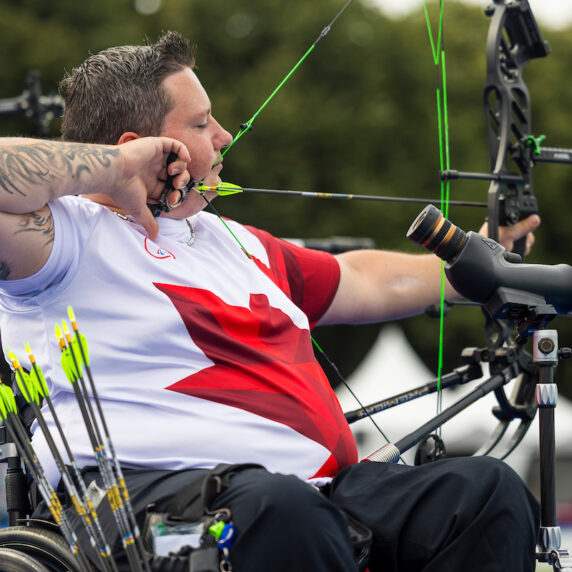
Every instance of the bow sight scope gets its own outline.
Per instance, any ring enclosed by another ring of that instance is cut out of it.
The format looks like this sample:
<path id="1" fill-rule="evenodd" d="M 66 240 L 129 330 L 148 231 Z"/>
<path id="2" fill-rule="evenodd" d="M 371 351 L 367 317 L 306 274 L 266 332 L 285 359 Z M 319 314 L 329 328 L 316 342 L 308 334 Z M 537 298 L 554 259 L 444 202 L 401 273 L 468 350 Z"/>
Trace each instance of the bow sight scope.
<path id="1" fill-rule="evenodd" d="M 445 269 L 448 279 L 457 292 L 472 301 L 484 304 L 501 288 L 508 289 L 517 293 L 531 294 L 543 298 L 545 303 L 552 305 L 560 315 L 572 311 L 572 267 L 566 264 L 552 265 L 522 264 L 520 256 L 510 252 L 493 240 L 471 231 L 466 233 L 446 219 L 436 207 L 429 204 L 417 217 L 407 232 L 407 237 L 412 241 L 430 250 L 446 262 Z"/>

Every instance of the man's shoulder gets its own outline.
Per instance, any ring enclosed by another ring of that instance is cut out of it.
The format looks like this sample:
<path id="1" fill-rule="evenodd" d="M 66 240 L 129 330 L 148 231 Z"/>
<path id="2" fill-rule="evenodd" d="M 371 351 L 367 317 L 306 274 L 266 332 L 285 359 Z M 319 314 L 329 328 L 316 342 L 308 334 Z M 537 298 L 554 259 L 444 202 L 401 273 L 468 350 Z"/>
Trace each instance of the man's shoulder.
<path id="1" fill-rule="evenodd" d="M 65 210 L 76 211 L 82 211 L 88 213 L 93 213 L 100 212 L 105 209 L 105 207 L 86 197 L 81 195 L 71 195 L 67 196 L 61 197 L 54 201 L 49 203 L 50 208 L 56 207 L 56 208 L 60 207 Z"/>
<path id="2" fill-rule="evenodd" d="M 72 196 L 64 196 L 48 204 L 53 214 L 56 226 L 74 229 L 81 233 L 90 233 L 95 227 L 101 225 L 101 218 L 113 219 L 112 212 L 108 208 L 89 199 L 83 196 Z"/>

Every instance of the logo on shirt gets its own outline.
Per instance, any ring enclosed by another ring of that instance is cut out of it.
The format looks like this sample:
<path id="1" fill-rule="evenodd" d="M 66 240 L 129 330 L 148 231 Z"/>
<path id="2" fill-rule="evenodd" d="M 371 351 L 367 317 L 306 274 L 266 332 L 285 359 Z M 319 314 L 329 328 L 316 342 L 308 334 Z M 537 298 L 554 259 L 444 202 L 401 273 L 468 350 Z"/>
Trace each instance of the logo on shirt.
<path id="1" fill-rule="evenodd" d="M 156 245 L 150 241 L 145 237 L 144 241 L 144 245 L 146 252 L 152 256 L 157 259 L 164 259 L 171 258 L 176 259 L 175 255 L 167 249 L 161 248 Z"/>
<path id="2" fill-rule="evenodd" d="M 272 307 L 265 294 L 251 294 L 249 308 L 228 305 L 211 291 L 196 288 L 156 283 L 156 287 L 168 296 L 180 314 L 191 337 L 214 365 L 176 382 L 165 389 L 242 409 L 283 424 L 325 447 L 332 455 L 314 476 L 334 475 L 340 468 L 357 460 L 355 442 L 328 381 L 313 355 L 309 331 L 293 325 L 290 317 L 280 310 Z"/>

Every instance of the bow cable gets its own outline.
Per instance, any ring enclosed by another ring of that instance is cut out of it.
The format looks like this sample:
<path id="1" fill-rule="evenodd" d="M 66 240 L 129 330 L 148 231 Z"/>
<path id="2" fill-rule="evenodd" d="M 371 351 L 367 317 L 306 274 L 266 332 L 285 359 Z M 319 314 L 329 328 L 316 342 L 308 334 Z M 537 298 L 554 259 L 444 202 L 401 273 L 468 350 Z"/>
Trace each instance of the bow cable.
<path id="1" fill-rule="evenodd" d="M 423 0 L 423 4 L 435 70 L 439 154 L 440 168 L 441 172 L 450 170 L 450 158 L 446 76 L 446 61 L 444 35 L 444 6 L 445 0 L 440 0 L 437 42 L 435 43 L 428 10 L 426 0 Z M 444 268 L 445 263 L 441 260 L 440 287 L 439 323 L 439 337 L 437 383 L 437 399 L 436 414 L 440 413 L 442 409 L 442 399 L 441 382 L 443 366 L 444 336 L 445 292 L 446 279 Z M 441 178 L 441 209 L 447 219 L 449 210 L 450 180 Z"/>
<path id="2" fill-rule="evenodd" d="M 440 161 L 441 171 L 449 170 L 449 146 L 446 91 L 445 55 L 443 36 L 443 22 L 444 0 L 440 0 L 440 10 L 437 45 L 434 43 L 425 0 L 423 1 L 429 31 L 429 35 L 436 71 Z M 322 38 L 326 36 L 332 27 L 354 1 L 348 0 L 331 21 L 322 31 L 306 52 L 298 61 L 250 119 L 242 125 L 230 144 L 224 150 L 213 166 L 216 166 L 243 135 L 252 129 L 253 122 L 313 50 Z M 287 191 L 252 189 L 247 189 L 226 183 L 220 185 L 221 194 L 234 194 L 238 192 L 263 192 L 269 194 L 297 194 L 301 196 L 314 196 L 320 198 L 343 198 L 347 199 L 358 198 L 366 200 L 373 200 L 366 196 L 317 193 L 301 193 L 294 191 Z M 441 376 L 443 356 L 443 335 L 445 278 L 443 262 L 441 264 L 440 307 L 439 364 L 438 371 L 438 396 L 437 412 L 441 407 Z M 221 221 L 234 238 L 246 256 L 252 260 L 252 257 L 236 236 L 205 194 L 207 190 L 219 190 L 218 187 L 204 186 L 204 179 L 193 187 L 203 198 L 212 211 Z M 366 410 L 339 371 L 318 345 L 315 340 L 311 338 L 314 345 L 330 364 L 332 370 L 340 380 L 348 389 L 371 420 L 378 431 L 389 444 L 388 439 Z M 450 180 L 441 178 L 441 198 L 439 202 L 443 211 L 448 213 L 449 193 Z M 401 202 L 417 202 L 417 199 L 406 199 Z M 479 202 L 465 206 L 483 206 Z M 438 82 L 442 77 L 442 93 Z M 377 200 L 393 200 L 393 198 L 377 198 Z"/>
<path id="3" fill-rule="evenodd" d="M 441 171 L 449 170 L 449 146 L 446 92 L 445 54 L 443 36 L 443 22 L 444 0 L 440 0 L 440 11 L 437 43 L 434 42 L 425 0 L 423 1 L 435 67 L 436 71 L 438 124 L 440 161 Z M 230 144 L 224 150 L 213 166 L 216 166 L 243 135 L 252 129 L 253 122 L 313 50 L 322 38 L 326 36 L 332 27 L 354 1 L 348 0 L 308 49 L 249 120 L 242 125 Z M 444 263 L 441 263 L 440 306 L 439 360 L 438 373 L 438 393 L 437 413 L 441 410 L 442 395 L 441 388 L 441 377 L 443 357 L 443 330 L 445 299 L 444 295 L 445 289 Z M 355 195 L 341 195 L 316 193 L 312 194 L 275 190 L 247 189 L 226 183 L 221 183 L 221 194 L 234 194 L 238 192 L 264 192 L 268 194 L 297 194 L 301 196 L 314 196 L 320 198 L 359 198 Z M 207 198 L 205 194 L 207 190 L 220 190 L 216 187 L 204 186 L 204 179 L 193 187 L 203 198 L 211 210 L 221 221 L 237 242 L 241 249 L 248 258 L 252 257 L 233 232 L 217 210 Z M 450 180 L 441 178 L 441 198 L 439 202 L 442 210 L 448 214 L 449 192 Z M 311 338 L 314 345 L 326 359 L 334 373 L 349 390 L 349 385 L 335 366 L 315 341 Z M 378 431 L 389 444 L 387 438 L 368 412 L 369 417 Z M 354 392 L 350 390 L 364 411 L 366 411 Z M 406 199 L 402 202 L 416 202 L 418 199 Z M 379 198 L 376 200 L 392 200 L 392 198 Z M 442 92 L 439 84 L 440 76 L 442 80 Z M 483 206 L 479 203 L 465 206 Z M 367 200 L 366 196 L 358 197 Z"/>
<path id="4" fill-rule="evenodd" d="M 368 417 L 376 429 L 386 442 L 390 443 L 389 439 L 374 419 L 372 415 L 352 389 L 347 381 L 341 373 L 335 364 L 323 350 L 310 333 L 310 338 L 314 347 L 317 349 L 328 365 L 331 371 L 335 374 L 338 379 L 346 388 L 352 396 L 357 402 L 361 411 L 363 411 L 364 416 Z M 238 238 L 212 203 L 205 195 L 203 191 L 197 188 L 210 209 L 222 222 L 234 238 L 244 253 L 250 260 L 255 260 L 248 251 L 242 244 Z M 400 455 L 398 459 L 405 464 L 405 462 Z"/>

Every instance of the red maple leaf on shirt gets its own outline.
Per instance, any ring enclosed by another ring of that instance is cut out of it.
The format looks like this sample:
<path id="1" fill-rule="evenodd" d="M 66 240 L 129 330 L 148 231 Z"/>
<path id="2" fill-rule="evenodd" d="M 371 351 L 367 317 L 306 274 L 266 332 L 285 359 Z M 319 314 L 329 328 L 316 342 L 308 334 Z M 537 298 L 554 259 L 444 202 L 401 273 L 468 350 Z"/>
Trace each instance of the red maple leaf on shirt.
<path id="1" fill-rule="evenodd" d="M 155 285 L 168 296 L 180 314 L 190 336 L 214 365 L 178 381 L 166 389 L 242 409 L 288 426 L 331 451 L 331 456 L 314 476 L 333 475 L 342 467 L 356 461 L 355 442 L 335 396 L 326 377 L 314 356 L 308 330 L 298 328 L 282 310 L 271 307 L 265 294 L 250 294 L 250 308 L 229 305 L 208 290 L 165 284 Z"/>

